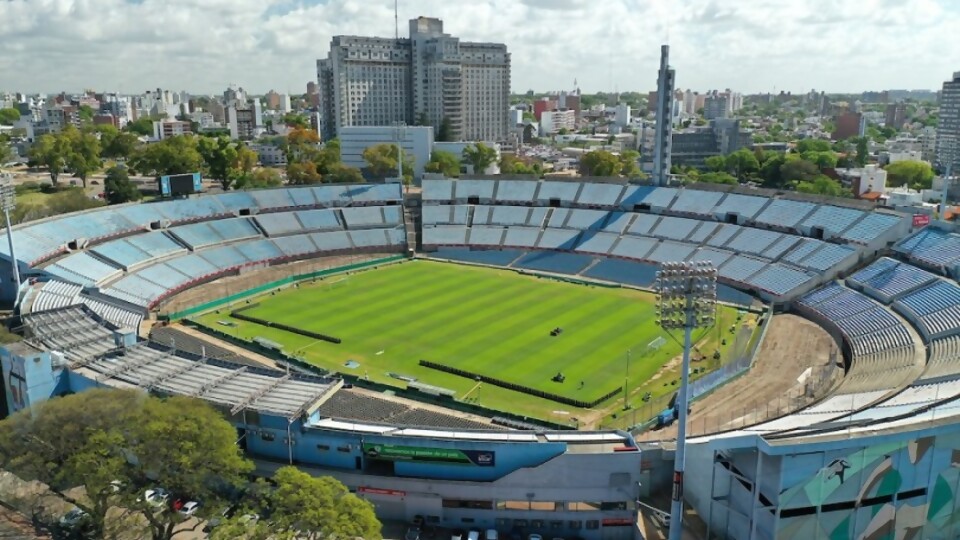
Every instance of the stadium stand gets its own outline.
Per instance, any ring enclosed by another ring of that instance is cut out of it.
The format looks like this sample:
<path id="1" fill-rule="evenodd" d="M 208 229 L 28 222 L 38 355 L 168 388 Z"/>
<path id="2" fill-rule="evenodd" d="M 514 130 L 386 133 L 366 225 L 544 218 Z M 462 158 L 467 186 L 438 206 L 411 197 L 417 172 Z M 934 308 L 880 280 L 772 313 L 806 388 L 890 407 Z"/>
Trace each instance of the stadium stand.
<path id="1" fill-rule="evenodd" d="M 762 224 L 776 228 L 788 228 L 799 230 L 798 226 L 805 218 L 816 210 L 817 205 L 811 203 L 794 201 L 783 199 L 776 199 L 771 201 L 755 219 L 756 223 Z"/>
<path id="2" fill-rule="evenodd" d="M 736 194 L 731 193 L 718 203 L 712 212 L 715 218 L 722 221 L 726 221 L 729 215 L 734 215 L 739 217 L 738 223 L 743 224 L 743 222 L 753 220 L 770 201 L 770 199 L 760 197 Z"/>
<path id="3" fill-rule="evenodd" d="M 515 267 L 554 273 L 575 275 L 582 271 L 593 262 L 593 258 L 589 256 L 569 253 L 551 252 L 531 252 L 521 257 L 512 265 Z"/>
<path id="4" fill-rule="evenodd" d="M 617 204 L 624 190 L 624 186 L 619 184 L 585 183 L 577 199 L 577 204 L 590 207 L 612 207 Z"/>
<path id="5" fill-rule="evenodd" d="M 110 265 L 85 252 L 77 252 L 57 261 L 53 264 L 47 266 L 44 270 L 48 273 L 67 281 L 73 282 L 85 286 L 94 286 L 102 282 L 107 281 L 121 274 L 121 269 Z"/>
<path id="6" fill-rule="evenodd" d="M 508 250 L 472 250 L 464 248 L 448 248 L 444 247 L 437 250 L 433 256 L 443 259 L 495 266 L 507 266 L 526 252 L 522 251 Z"/>
<path id="7" fill-rule="evenodd" d="M 542 181 L 537 196 L 537 202 L 543 205 L 564 206 L 571 206 L 576 200 L 581 187 L 581 183 L 569 182 Z"/>
<path id="8" fill-rule="evenodd" d="M 713 210 L 724 196 L 724 194 L 719 192 L 709 192 L 690 189 L 681 189 L 678 194 L 670 209 L 673 212 L 696 215 L 710 218 L 713 216 Z"/>
<path id="9" fill-rule="evenodd" d="M 506 180 L 499 180 L 495 198 L 496 202 L 530 204 L 534 198 L 539 185 L 538 181 Z"/>
<path id="10" fill-rule="evenodd" d="M 53 310 L 80 303 L 78 298 L 83 286 L 73 283 L 68 283 L 57 280 L 50 280 L 43 284 L 33 302 L 31 310 L 35 312 Z"/>
<path id="11" fill-rule="evenodd" d="M 894 250 L 908 257 L 910 261 L 932 269 L 940 273 L 957 276 L 955 268 L 960 260 L 960 235 L 928 226 L 901 241 L 895 245 Z"/>
<path id="12" fill-rule="evenodd" d="M 491 429 L 495 427 L 489 424 L 409 405 L 396 401 L 389 400 L 350 390 L 342 390 L 335 393 L 321 405 L 318 411 L 321 417 L 346 420 L 355 420 L 365 422 L 388 423 L 394 425 L 420 426 L 459 429 Z"/>
<path id="13" fill-rule="evenodd" d="M 112 241 L 99 245 L 91 250 L 101 258 L 125 270 L 129 270 L 137 266 L 153 260 L 176 254 L 184 253 L 188 250 L 161 231 L 156 231 L 149 233 Z"/>
<path id="14" fill-rule="evenodd" d="M 865 216 L 864 212 L 857 210 L 826 205 L 821 205 L 815 211 L 800 224 L 800 228 L 807 234 L 812 236 L 811 231 L 815 228 L 823 229 L 824 237 L 831 237 L 838 236 L 853 225 L 856 222 Z"/>
<path id="15" fill-rule="evenodd" d="M 113 331 L 92 319 L 79 305 L 65 308 L 24 315 L 23 321 L 29 335 L 53 350 L 60 351 L 73 362 L 81 362 L 95 357 L 115 348 Z"/>

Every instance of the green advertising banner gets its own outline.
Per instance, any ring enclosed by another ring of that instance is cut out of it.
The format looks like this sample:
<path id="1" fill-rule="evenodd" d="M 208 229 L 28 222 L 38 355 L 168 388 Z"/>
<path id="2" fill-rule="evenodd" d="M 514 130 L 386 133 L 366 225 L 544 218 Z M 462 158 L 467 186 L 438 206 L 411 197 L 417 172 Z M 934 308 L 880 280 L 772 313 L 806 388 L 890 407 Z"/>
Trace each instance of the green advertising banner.
<path id="1" fill-rule="evenodd" d="M 492 451 L 462 450 L 381 444 L 363 443 L 363 452 L 368 458 L 392 461 L 409 461 L 484 466 L 495 466 L 495 453 Z"/>

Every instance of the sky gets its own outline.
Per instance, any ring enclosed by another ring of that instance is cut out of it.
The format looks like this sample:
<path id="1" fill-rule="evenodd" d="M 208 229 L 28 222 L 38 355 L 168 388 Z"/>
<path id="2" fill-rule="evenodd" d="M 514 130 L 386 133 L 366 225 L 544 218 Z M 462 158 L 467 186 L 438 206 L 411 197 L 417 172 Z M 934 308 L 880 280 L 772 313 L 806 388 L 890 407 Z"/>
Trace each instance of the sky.
<path id="1" fill-rule="evenodd" d="M 467 41 L 505 42 L 512 56 L 512 86 L 513 92 L 571 90 L 575 80 L 583 92 L 654 90 L 661 43 L 669 43 L 677 87 L 701 90 L 732 88 L 743 93 L 822 90 L 834 92 L 892 89 L 938 89 L 960 66 L 960 0 L 732 0 L 398 0 L 401 38 L 407 35 L 407 20 L 421 15 L 442 18 L 446 32 Z M 316 79 L 316 59 L 326 57 L 332 35 L 394 36 L 394 0 L 0 0 L 0 91 L 47 92 L 94 90 L 136 93 L 158 87 L 200 94 L 220 93 L 232 83 L 254 92 L 304 93 L 306 82 Z"/>

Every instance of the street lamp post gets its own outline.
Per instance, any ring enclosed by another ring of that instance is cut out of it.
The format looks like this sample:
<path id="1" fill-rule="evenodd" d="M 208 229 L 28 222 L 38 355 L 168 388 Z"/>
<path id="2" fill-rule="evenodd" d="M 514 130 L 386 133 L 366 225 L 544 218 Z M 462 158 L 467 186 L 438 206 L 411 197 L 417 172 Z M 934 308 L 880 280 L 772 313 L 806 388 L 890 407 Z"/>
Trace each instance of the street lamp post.
<path id="1" fill-rule="evenodd" d="M 684 329 L 683 359 L 680 391 L 675 405 L 678 409 L 678 432 L 675 460 L 669 534 L 669 540 L 681 540 L 683 509 L 683 483 L 684 479 L 687 415 L 689 404 L 688 389 L 692 332 L 694 328 L 706 328 L 716 323 L 716 289 L 717 269 L 709 262 L 680 262 L 663 264 L 658 272 L 655 286 L 658 303 L 657 312 L 659 325 L 666 331 Z"/>
<path id="2" fill-rule="evenodd" d="M 15 252 L 12 234 L 12 224 L 10 218 L 10 211 L 15 208 L 16 198 L 15 187 L 10 176 L 3 174 L 0 178 L 0 205 L 4 213 L 12 273 L 15 286 L 14 299 L 14 305 L 18 297 L 21 284 L 21 280 Z"/>

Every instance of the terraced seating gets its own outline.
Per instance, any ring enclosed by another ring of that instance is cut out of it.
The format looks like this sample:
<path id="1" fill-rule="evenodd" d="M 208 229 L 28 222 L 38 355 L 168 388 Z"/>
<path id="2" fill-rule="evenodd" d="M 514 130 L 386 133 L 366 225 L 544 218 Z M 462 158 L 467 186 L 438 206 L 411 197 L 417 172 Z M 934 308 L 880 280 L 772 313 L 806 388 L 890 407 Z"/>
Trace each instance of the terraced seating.
<path id="1" fill-rule="evenodd" d="M 656 277 L 657 266 L 638 262 L 616 259 L 603 259 L 583 272 L 584 276 L 595 279 L 643 287 L 651 287 Z"/>
<path id="2" fill-rule="evenodd" d="M 904 294 L 930 284 L 937 280 L 936 275 L 908 264 L 901 263 L 885 257 L 871 264 L 871 265 L 847 278 L 847 282 L 872 297 L 885 303 L 889 303 Z"/>
<path id="3" fill-rule="evenodd" d="M 653 230 L 651 235 L 658 237 L 681 241 L 686 239 L 702 222 L 692 219 L 665 216 L 661 219 Z"/>
<path id="4" fill-rule="evenodd" d="M 471 250 L 467 248 L 456 248 L 442 247 L 437 249 L 435 256 L 442 259 L 447 259 L 496 266 L 507 266 L 526 252 L 511 250 Z"/>
<path id="5" fill-rule="evenodd" d="M 66 257 L 51 265 L 45 267 L 44 271 L 66 281 L 70 281 L 85 286 L 93 286 L 120 275 L 121 269 L 106 263 L 85 252 L 77 252 Z"/>
<path id="6" fill-rule="evenodd" d="M 544 229 L 536 246 L 543 249 L 573 250 L 577 244 L 581 232 L 575 230 L 555 229 Z"/>
<path id="7" fill-rule="evenodd" d="M 583 233 L 579 244 L 576 248 L 576 251 L 604 255 L 608 254 L 613 245 L 618 241 L 619 235 L 613 233 L 601 232 L 591 232 Z"/>
<path id="8" fill-rule="evenodd" d="M 628 210 L 634 210 L 636 206 L 647 207 L 652 211 L 661 212 L 667 211 L 670 207 L 678 193 L 676 188 L 645 186 L 628 186 L 625 191 L 621 203 L 621 207 Z"/>
<path id="9" fill-rule="evenodd" d="M 612 207 L 616 205 L 624 190 L 624 186 L 619 184 L 591 183 L 584 183 L 581 191 L 577 200 L 577 204 L 585 206 L 606 207 Z"/>
<path id="10" fill-rule="evenodd" d="M 466 240 L 467 228 L 462 226 L 437 226 L 433 227 L 424 227 L 422 232 L 424 245 L 466 245 Z M 533 243 L 528 244 L 531 248 L 537 239 L 534 236 Z"/>
<path id="11" fill-rule="evenodd" d="M 175 227 L 168 229 L 171 233 L 193 249 L 197 249 L 227 242 L 237 241 L 261 236 L 259 232 L 247 218 L 238 218 L 215 221 L 205 222 Z"/>
<path id="12" fill-rule="evenodd" d="M 341 209 L 347 229 L 383 227 L 386 223 L 381 207 L 349 207 Z"/>
<path id="13" fill-rule="evenodd" d="M 684 261 L 697 249 L 696 245 L 679 242 L 665 241 L 661 241 L 651 253 L 646 256 L 648 260 L 659 263 L 668 262 Z"/>
<path id="14" fill-rule="evenodd" d="M 782 261 L 790 263 L 800 267 L 820 272 L 825 272 L 837 266 L 846 262 L 852 263 L 857 253 L 854 249 L 844 246 L 811 239 L 802 239 L 796 248 L 788 252 L 782 257 Z"/>
<path id="15" fill-rule="evenodd" d="M 499 180 L 496 195 L 496 201 L 502 203 L 524 203 L 529 204 L 533 199 L 539 185 L 537 181 L 509 180 Z"/>
<path id="16" fill-rule="evenodd" d="M 636 237 L 624 236 L 616 246 L 612 249 L 611 253 L 616 256 L 639 261 L 643 261 L 647 260 L 647 255 L 657 246 L 657 241 L 653 239 L 644 237 Z"/>
<path id="17" fill-rule="evenodd" d="M 754 220 L 758 223 L 776 228 L 788 228 L 797 229 L 800 223 L 809 215 L 817 209 L 817 205 L 811 203 L 787 200 L 785 199 L 776 199 L 771 201 Z"/>
<path id="18" fill-rule="evenodd" d="M 390 418 L 390 423 L 402 426 L 413 426 L 436 427 L 456 429 L 499 429 L 488 423 L 483 423 L 472 420 L 421 408 L 411 408 Z"/>
<path id="19" fill-rule="evenodd" d="M 840 238 L 845 241 L 856 244 L 867 245 L 876 238 L 886 234 L 892 229 L 896 227 L 902 222 L 904 218 L 894 215 L 873 212 L 868 214 L 861 220 L 840 235 Z"/>
<path id="20" fill-rule="evenodd" d="M 738 252 L 760 255 L 768 248 L 783 238 L 783 234 L 767 230 L 748 228 L 743 228 L 739 234 L 724 246 L 728 249 Z"/>
<path id="21" fill-rule="evenodd" d="M 294 214 L 301 225 L 300 229 L 292 232 L 323 231 L 330 230 L 341 230 L 342 226 L 335 211 L 330 209 L 318 209 L 294 212 Z"/>
<path id="22" fill-rule="evenodd" d="M 584 230 L 590 229 L 595 230 L 601 229 L 603 225 L 609 216 L 609 212 L 597 210 L 588 210 L 576 209 L 572 210 L 560 209 L 556 209 L 551 218 L 549 226 L 553 227 L 555 218 L 562 215 L 564 212 L 568 212 L 569 216 L 563 226 L 569 228 Z"/>
<path id="23" fill-rule="evenodd" d="M 711 192 L 688 189 L 681 189 L 678 193 L 677 197 L 670 208 L 671 211 L 680 213 L 697 215 L 707 217 L 713 217 L 713 210 L 725 194 L 718 192 Z"/>
<path id="24" fill-rule="evenodd" d="M 589 264 L 593 262 L 593 258 L 587 255 L 552 252 L 530 252 L 518 259 L 513 265 L 515 267 L 554 273 L 575 275 L 584 270 Z"/>
<path id="25" fill-rule="evenodd" d="M 750 278 L 765 268 L 769 261 L 754 258 L 740 255 L 734 255 L 718 268 L 718 276 L 728 280 L 745 284 L 749 283 Z"/>
<path id="26" fill-rule="evenodd" d="M 143 314 L 120 306 L 97 299 L 85 296 L 79 297 L 87 307 L 102 318 L 112 323 L 121 328 L 138 329 L 143 319 Z"/>
<path id="27" fill-rule="evenodd" d="M 273 239 L 273 242 L 282 253 L 288 257 L 297 257 L 321 251 L 314 243 L 308 234 L 301 234 L 297 235 L 287 236 Z"/>
<path id="28" fill-rule="evenodd" d="M 254 202 L 255 206 L 261 210 L 269 210 L 291 208 L 297 206 L 287 189 L 266 189 L 248 192 Z"/>
<path id="29" fill-rule="evenodd" d="M 572 205 L 576 200 L 581 184 L 574 182 L 566 182 L 542 181 L 537 196 L 537 202 L 543 205 L 548 205 L 555 200 L 566 206 Z"/>
<path id="30" fill-rule="evenodd" d="M 320 252 L 330 252 L 350 249 L 352 246 L 350 239 L 346 232 L 342 231 L 330 232 L 312 233 L 308 235 L 311 241 L 316 245 Z"/>
<path id="31" fill-rule="evenodd" d="M 453 192 L 453 181 L 449 180 L 440 180 L 424 179 L 422 182 L 422 197 L 424 201 L 444 201 L 449 202 L 454 199 Z"/>
<path id="32" fill-rule="evenodd" d="M 809 230 L 815 228 L 821 228 L 827 234 L 831 236 L 835 236 L 839 235 L 860 219 L 866 215 L 863 211 L 827 205 L 821 205 L 800 224 L 801 229 Z"/>
<path id="33" fill-rule="evenodd" d="M 748 280 L 748 284 L 752 285 L 777 296 L 784 296 L 789 294 L 795 290 L 811 282 L 815 277 L 802 271 L 779 263 L 775 263 L 767 266 Z"/>
<path id="34" fill-rule="evenodd" d="M 80 303 L 79 298 L 82 286 L 74 283 L 69 283 L 57 280 L 49 280 L 39 290 L 31 308 L 32 312 L 46 311 L 61 308 Z"/>
<path id="35" fill-rule="evenodd" d="M 155 259 L 187 252 L 186 248 L 172 239 L 161 231 L 156 231 L 145 234 L 133 236 L 108 242 L 95 247 L 91 250 L 104 259 L 110 261 L 119 267 L 127 270 Z"/>
<path id="36" fill-rule="evenodd" d="M 50 349 L 62 352 L 72 361 L 79 361 L 94 357 L 114 348 L 113 331 L 99 324 L 78 306 L 58 310 L 35 313 L 24 316 L 24 323 L 29 333 Z"/>
<path id="37" fill-rule="evenodd" d="M 893 249 L 907 256 L 913 261 L 933 268 L 942 273 L 949 271 L 960 262 L 960 235 L 929 227 L 927 227 L 901 241 Z"/>
<path id="38" fill-rule="evenodd" d="M 939 377 L 960 375 L 960 336 L 955 335 L 950 337 L 934 340 L 929 345 L 930 352 L 928 364 L 923 376 L 924 379 L 930 379 Z"/>
<path id="39" fill-rule="evenodd" d="M 389 202 L 402 200 L 402 189 L 399 183 L 394 183 L 390 184 L 375 184 L 353 185 L 344 186 L 343 197 L 349 197 L 354 204 L 384 204 Z"/>
<path id="40" fill-rule="evenodd" d="M 479 198 L 481 202 L 485 201 L 489 201 L 493 199 L 493 193 L 496 186 L 496 182 L 491 180 L 480 180 L 462 179 L 453 182 L 454 188 L 455 198 L 459 200 L 467 200 L 468 198 L 475 197 Z"/>
<path id="41" fill-rule="evenodd" d="M 725 220 L 728 214 L 735 214 L 747 221 L 753 220 L 770 201 L 770 199 L 760 197 L 730 193 L 724 199 L 718 203 L 712 211 L 714 216 L 720 220 Z"/>
<path id="42" fill-rule="evenodd" d="M 473 226 L 471 230 L 470 243 L 479 246 L 484 246 L 499 247 L 502 243 L 505 232 L 505 228 L 501 227 Z"/>
<path id="43" fill-rule="evenodd" d="M 296 213 L 292 212 L 283 212 L 281 213 L 270 213 L 255 216 L 255 220 L 268 237 L 278 236 L 302 231 L 303 226 L 297 218 Z"/>

